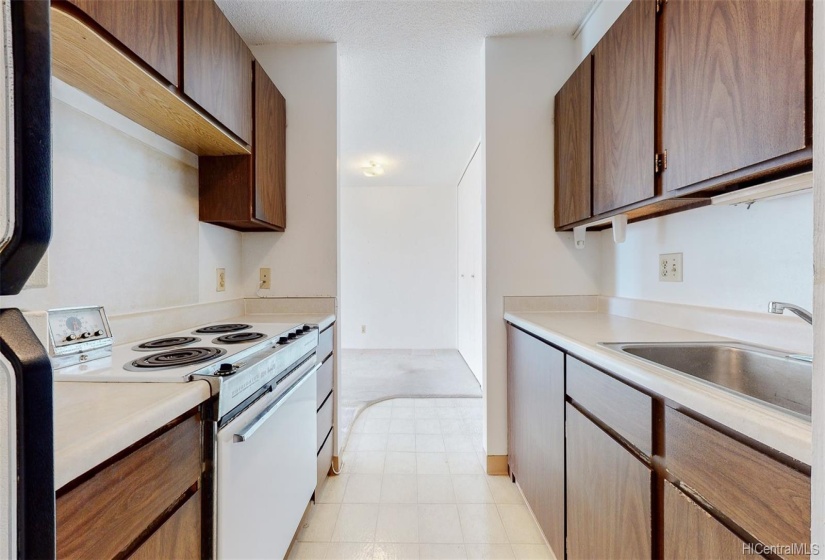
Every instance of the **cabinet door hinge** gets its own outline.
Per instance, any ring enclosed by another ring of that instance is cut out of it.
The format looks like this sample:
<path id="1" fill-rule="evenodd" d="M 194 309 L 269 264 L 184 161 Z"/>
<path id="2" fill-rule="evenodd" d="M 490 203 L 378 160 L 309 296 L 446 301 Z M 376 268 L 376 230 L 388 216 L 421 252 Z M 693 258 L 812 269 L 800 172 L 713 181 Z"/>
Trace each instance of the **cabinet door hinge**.
<path id="1" fill-rule="evenodd" d="M 654 167 L 655 173 L 659 173 L 667 169 L 667 165 L 668 153 L 665 149 L 663 153 L 655 154 Z"/>

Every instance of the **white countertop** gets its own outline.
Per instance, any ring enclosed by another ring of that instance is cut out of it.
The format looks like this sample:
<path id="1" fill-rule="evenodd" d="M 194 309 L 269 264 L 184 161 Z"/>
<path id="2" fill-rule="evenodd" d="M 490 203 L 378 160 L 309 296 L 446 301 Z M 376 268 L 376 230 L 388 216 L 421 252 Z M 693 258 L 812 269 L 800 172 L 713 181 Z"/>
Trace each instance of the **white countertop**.
<path id="1" fill-rule="evenodd" d="M 621 354 L 613 350 L 599 346 L 599 342 L 686 342 L 726 340 L 721 337 L 598 312 L 508 312 L 503 316 L 505 320 L 565 350 L 571 354 L 739 432 L 810 466 L 812 459 L 811 423 L 802 419 L 701 381 Z"/>
<path id="2" fill-rule="evenodd" d="M 174 419 L 210 398 L 210 386 L 205 380 L 185 383 L 114 383 L 58 382 L 54 384 L 55 468 L 55 485 L 57 489 L 105 461 Z"/>
<path id="3" fill-rule="evenodd" d="M 240 322 L 275 323 L 301 323 L 318 325 L 320 331 L 323 331 L 335 322 L 335 315 L 322 313 L 264 313 L 260 314 L 247 314 L 226 322 L 232 322 L 236 321 Z"/>

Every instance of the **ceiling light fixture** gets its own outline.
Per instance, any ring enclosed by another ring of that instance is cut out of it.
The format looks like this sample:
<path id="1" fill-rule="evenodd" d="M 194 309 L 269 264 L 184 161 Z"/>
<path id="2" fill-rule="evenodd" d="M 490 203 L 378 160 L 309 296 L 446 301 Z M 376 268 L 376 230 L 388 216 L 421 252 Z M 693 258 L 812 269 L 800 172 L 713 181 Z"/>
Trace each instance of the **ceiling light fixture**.
<path id="1" fill-rule="evenodd" d="M 373 161 L 369 161 L 367 165 L 366 165 L 361 168 L 364 175 L 368 177 L 375 177 L 383 175 L 385 170 L 381 165 Z"/>

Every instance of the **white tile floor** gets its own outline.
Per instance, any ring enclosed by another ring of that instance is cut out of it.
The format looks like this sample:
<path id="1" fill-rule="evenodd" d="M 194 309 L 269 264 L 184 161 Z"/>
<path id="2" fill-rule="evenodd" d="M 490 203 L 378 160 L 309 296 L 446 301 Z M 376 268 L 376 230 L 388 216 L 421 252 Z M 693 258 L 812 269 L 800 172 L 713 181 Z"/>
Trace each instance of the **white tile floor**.
<path id="1" fill-rule="evenodd" d="M 552 556 L 515 485 L 505 476 L 487 476 L 482 466 L 486 459 L 481 448 L 482 412 L 480 399 L 392 399 L 369 407 L 358 417 L 343 457 L 342 475 L 329 479 L 310 512 L 291 554 L 290 559 L 358 559 L 373 560 L 442 559 L 544 559 Z"/>

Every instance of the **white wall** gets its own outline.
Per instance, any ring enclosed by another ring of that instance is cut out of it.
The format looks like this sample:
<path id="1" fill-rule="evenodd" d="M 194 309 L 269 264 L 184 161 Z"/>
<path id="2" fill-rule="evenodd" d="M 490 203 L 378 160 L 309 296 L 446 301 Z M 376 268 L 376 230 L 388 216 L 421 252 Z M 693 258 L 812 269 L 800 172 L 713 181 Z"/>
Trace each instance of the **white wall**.
<path id="1" fill-rule="evenodd" d="M 458 348 L 468 366 L 481 384 L 483 380 L 483 307 L 484 303 L 483 284 L 483 227 L 484 151 L 479 143 L 459 183 L 457 190 L 458 290 L 457 342 Z"/>
<path id="2" fill-rule="evenodd" d="M 79 91 L 55 80 L 53 102 L 53 236 L 48 255 L 48 287 L 27 289 L 17 296 L 3 298 L 2 305 L 34 310 L 83 305 L 103 304 L 110 315 L 241 297 L 241 236 L 236 232 L 198 222 L 197 158 L 119 115 Z M 215 291 L 215 267 L 226 268 L 227 290 L 221 293 Z"/>
<path id="3" fill-rule="evenodd" d="M 456 189 L 440 187 L 350 187 L 341 189 L 341 307 L 346 320 L 342 325 L 342 348 L 439 349 L 456 347 L 457 266 Z M 361 325 L 366 325 L 366 333 L 361 333 Z"/>
<path id="4" fill-rule="evenodd" d="M 287 225 L 284 233 L 243 233 L 243 287 L 246 297 L 255 297 L 256 293 L 264 297 L 337 296 L 337 225 L 338 183 L 337 156 L 338 149 L 337 102 L 337 46 L 331 43 L 293 45 L 272 45 L 251 47 L 255 57 L 285 97 L 287 110 Z M 272 289 L 258 291 L 260 266 L 272 268 Z"/>
<path id="5" fill-rule="evenodd" d="M 791 301 L 808 309 L 812 307 L 813 281 L 813 218 L 812 193 L 808 191 L 781 198 L 759 201 L 749 209 L 744 206 L 711 206 L 628 225 L 626 243 L 616 245 L 609 236 L 603 240 L 602 293 L 607 295 L 758 312 L 766 312 L 769 300 Z M 659 282 L 658 277 L 658 256 L 663 253 L 683 253 L 683 283 Z"/>
<path id="6" fill-rule="evenodd" d="M 486 356 L 485 373 L 486 449 L 489 456 L 507 454 L 506 387 L 506 332 L 503 317 L 503 296 L 598 294 L 599 252 L 600 235 L 589 236 L 587 250 L 575 250 L 571 233 L 556 234 L 553 228 L 553 97 L 576 66 L 574 41 L 568 36 L 523 38 L 495 38 L 486 40 L 486 120 L 484 146 L 486 150 L 486 262 L 485 267 L 486 297 Z"/>

